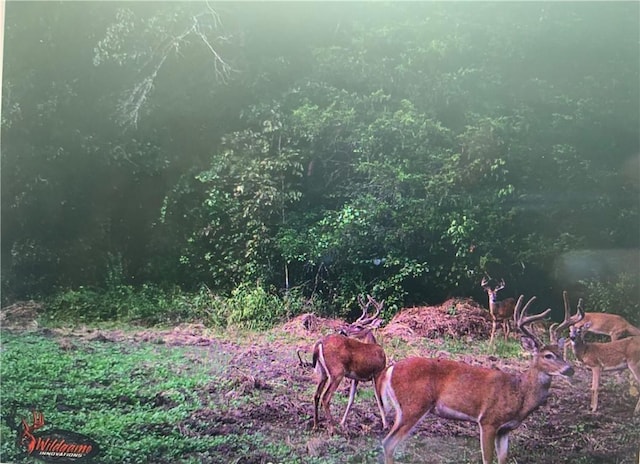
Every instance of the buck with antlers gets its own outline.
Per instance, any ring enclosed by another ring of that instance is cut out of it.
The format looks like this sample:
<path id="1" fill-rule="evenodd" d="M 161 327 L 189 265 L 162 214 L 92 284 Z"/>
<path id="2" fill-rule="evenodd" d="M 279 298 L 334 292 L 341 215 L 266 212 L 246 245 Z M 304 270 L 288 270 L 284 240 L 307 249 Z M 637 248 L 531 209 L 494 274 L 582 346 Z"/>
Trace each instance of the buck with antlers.
<path id="1" fill-rule="evenodd" d="M 312 364 L 318 377 L 318 384 L 314 397 L 314 429 L 318 427 L 319 405 L 321 403 L 329 421 L 329 431 L 333 433 L 335 422 L 330 411 L 330 403 L 332 396 L 345 376 L 352 380 L 347 407 L 339 425 L 344 426 L 349 411 L 353 403 L 359 381 L 373 380 L 375 386 L 378 376 L 386 366 L 386 356 L 382 347 L 377 343 L 372 330 L 380 325 L 381 321 L 378 317 L 385 301 L 377 303 L 370 295 L 367 304 L 359 297 L 363 313 L 361 317 L 345 329 L 344 333 L 328 335 L 317 342 L 314 347 Z M 381 401 L 376 387 L 375 391 L 376 399 L 382 418 L 383 428 L 387 427 L 386 417 L 383 412 Z M 373 317 L 368 316 L 368 308 L 372 303 L 376 308 L 376 312 Z"/>
<path id="2" fill-rule="evenodd" d="M 481 287 L 487 292 L 489 299 L 489 309 L 492 320 L 492 330 L 490 340 L 490 344 L 493 344 L 495 334 L 498 322 L 501 322 L 503 329 L 505 340 L 507 340 L 510 331 L 509 322 L 513 316 L 516 302 L 515 298 L 510 298 L 500 301 L 497 300 L 497 293 L 505 287 L 505 283 L 504 279 L 495 287 L 491 287 L 487 278 L 483 277 L 481 284 Z"/>
<path id="3" fill-rule="evenodd" d="M 627 336 L 635 336 L 640 335 L 640 329 L 634 326 L 621 316 L 614 314 L 590 312 L 585 312 L 582 320 L 575 324 L 576 328 L 583 328 L 589 332 L 601 335 L 608 335 L 612 342 Z"/>
<path id="4" fill-rule="evenodd" d="M 640 336 L 634 336 L 605 343 L 588 343 L 584 341 L 584 335 L 590 328 L 591 322 L 583 323 L 585 314 L 582 308 L 582 300 L 580 299 L 577 305 L 577 311 L 575 316 L 578 320 L 570 329 L 570 339 L 576 358 L 592 370 L 592 386 L 591 411 L 596 412 L 598 404 L 598 395 L 600 375 L 602 371 L 611 371 L 629 369 L 637 382 L 640 386 Z M 640 413 L 640 397 L 634 409 L 634 414 Z"/>
<path id="5" fill-rule="evenodd" d="M 385 406 L 391 404 L 395 410 L 395 423 L 383 442 L 385 464 L 392 464 L 394 451 L 423 416 L 431 412 L 441 418 L 476 422 L 479 426 L 483 464 L 491 464 L 495 450 L 499 464 L 507 463 L 509 433 L 548 398 L 552 376 L 571 376 L 574 370 L 563 358 L 558 345 L 544 345 L 527 327 L 533 322 L 544 318 L 551 310 L 532 316 L 525 316 L 535 297 L 531 298 L 523 308 L 523 296 L 519 297 L 513 316 L 517 326 L 525 335 L 522 339 L 522 347 L 534 354 L 529 369 L 518 375 L 449 360 L 414 357 L 403 360 L 385 370 L 377 384 Z"/>
<path id="6" fill-rule="evenodd" d="M 577 313 L 571 317 L 571 310 L 567 291 L 563 291 L 564 313 L 564 320 L 560 323 L 554 323 L 549 326 L 549 334 L 551 343 L 557 343 L 560 338 L 560 335 L 562 331 L 580 322 L 582 316 Z M 567 354 L 567 350 L 570 344 L 564 344 L 563 356 L 566 360 Z M 578 304 L 578 308 L 581 309 L 582 300 L 579 300 Z"/>

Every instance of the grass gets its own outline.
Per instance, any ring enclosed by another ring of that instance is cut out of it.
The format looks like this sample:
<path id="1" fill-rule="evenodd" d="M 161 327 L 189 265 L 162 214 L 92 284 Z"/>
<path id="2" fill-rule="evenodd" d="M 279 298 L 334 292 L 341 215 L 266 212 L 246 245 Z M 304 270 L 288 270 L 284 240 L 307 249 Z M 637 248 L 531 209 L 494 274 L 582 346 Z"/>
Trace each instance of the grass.
<path id="1" fill-rule="evenodd" d="M 198 463 L 219 464 L 247 463 L 298 464 L 379 463 L 381 433 L 371 385 L 360 385 L 354 407 L 348 421 L 356 430 L 351 434 L 330 436 L 323 431 L 308 431 L 312 413 L 312 398 L 315 387 L 310 372 L 298 371 L 294 347 L 303 341 L 287 333 L 236 331 L 214 333 L 217 343 L 210 346 L 168 346 L 150 343 L 83 341 L 73 337 L 49 337 L 46 332 L 15 334 L 2 332 L 0 352 L 1 397 L 0 412 L 0 462 L 28 463 L 33 462 L 16 443 L 16 432 L 8 425 L 30 418 L 34 408 L 44 413 L 47 426 L 85 434 L 99 443 L 102 451 L 96 463 Z M 442 436 L 419 433 L 404 444 L 397 457 L 399 462 L 427 462 L 450 463 L 478 462 L 479 442 L 474 426 L 470 435 L 453 425 L 455 431 Z M 524 357 L 518 341 L 497 339 L 493 346 L 484 341 L 472 343 L 447 338 L 439 340 L 416 339 L 410 343 L 397 339 L 389 340 L 384 349 L 395 360 L 414 354 L 431 355 L 439 351 L 447 352 L 453 360 L 470 356 L 493 356 L 506 359 Z M 515 433 L 510 454 L 532 456 L 531 462 L 549 462 L 549 456 L 536 456 L 542 448 L 532 446 Z M 597 423 L 581 421 L 569 424 L 564 434 L 594 439 L 595 431 L 584 428 Z M 558 419 L 553 415 L 545 419 L 548 409 L 542 409 L 519 430 L 522 438 L 534 434 L 534 420 L 546 422 Z M 637 439 L 637 430 L 630 427 L 616 439 L 619 448 L 632 449 Z M 347 400 L 344 385 L 331 404 L 334 415 L 340 419 Z M 252 383 L 260 377 L 261 369 L 276 372 L 263 388 Z M 630 464 L 628 458 L 622 456 L 616 463 Z M 585 464 L 598 461 L 591 457 Z M 362 414 L 368 409 L 374 413 Z"/>
<path id="2" fill-rule="evenodd" d="M 0 461 L 5 462 L 32 462 L 14 442 L 15 432 L 8 425 L 30 417 L 32 408 L 44 412 L 46 423 L 56 427 L 85 434 L 97 441 L 105 452 L 99 461 L 107 463 L 141 462 L 140 448 L 177 456 L 215 446 L 214 440 L 194 443 L 179 435 L 175 425 L 201 406 L 201 401 L 194 392 L 213 380 L 205 364 L 189 362 L 183 351 L 155 345 L 130 346 L 99 342 L 87 343 L 72 350 L 63 350 L 54 340 L 35 335 L 3 334 L 1 361 L 2 395 Z"/>

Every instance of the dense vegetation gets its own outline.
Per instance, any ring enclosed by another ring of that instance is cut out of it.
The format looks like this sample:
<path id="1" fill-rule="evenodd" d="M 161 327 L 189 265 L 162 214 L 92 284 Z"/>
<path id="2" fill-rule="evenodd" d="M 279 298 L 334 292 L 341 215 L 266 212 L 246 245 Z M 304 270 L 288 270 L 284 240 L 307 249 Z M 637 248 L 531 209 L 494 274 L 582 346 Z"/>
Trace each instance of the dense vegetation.
<path id="1" fill-rule="evenodd" d="M 257 325 L 303 310 L 304 302 L 326 311 L 354 307 L 355 295 L 366 291 L 387 300 L 390 312 L 403 305 L 462 295 L 482 296 L 479 281 L 484 274 L 507 279 L 509 293 L 535 294 L 557 307 L 564 287 L 587 296 L 587 307 L 638 317 L 639 181 L 639 6 L 636 2 L 552 3 L 296 3 L 8 2 L 6 12 L 2 121 L 2 303 L 28 298 L 48 298 L 50 308 L 76 316 L 152 321 L 198 317 L 222 323 L 262 319 Z"/>

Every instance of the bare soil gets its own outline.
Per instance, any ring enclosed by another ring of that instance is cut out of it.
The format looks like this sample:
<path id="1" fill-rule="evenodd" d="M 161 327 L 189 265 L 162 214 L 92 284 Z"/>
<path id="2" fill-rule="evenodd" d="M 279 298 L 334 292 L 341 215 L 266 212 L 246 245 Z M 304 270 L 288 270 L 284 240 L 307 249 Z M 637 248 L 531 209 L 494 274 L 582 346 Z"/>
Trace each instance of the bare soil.
<path id="1" fill-rule="evenodd" d="M 371 389 L 370 383 L 362 385 L 345 427 L 331 437 L 325 430 L 311 431 L 315 382 L 311 368 L 300 365 L 296 352 L 310 353 L 317 338 L 341 328 L 345 321 L 321 318 L 311 314 L 302 315 L 267 333 L 251 338 L 216 337 L 203 324 L 184 324 L 168 330 L 147 329 L 130 332 L 120 330 L 70 329 L 38 329 L 35 321 L 39 308 L 34 304 L 5 308 L 0 318 L 4 330 L 39 330 L 45 335 L 54 337 L 63 349 L 72 350 L 86 341 L 149 343 L 193 347 L 185 352 L 189 361 L 203 363 L 216 373 L 223 369 L 229 381 L 224 387 L 211 383 L 199 391 L 205 405 L 213 398 L 226 404 L 221 408 L 202 407 L 177 426 L 182 434 L 195 438 L 209 436 L 254 433 L 286 442 L 300 462 L 313 457 L 329 462 L 380 463 L 379 443 L 384 434 L 372 394 L 363 395 L 362 391 Z M 640 439 L 640 417 L 632 414 L 639 390 L 628 371 L 602 375 L 598 412 L 589 411 L 591 372 L 576 364 L 576 373 L 571 383 L 555 379 L 548 402 L 529 416 L 522 425 L 511 434 L 510 463 L 601 463 L 634 464 L 639 463 Z M 408 354 L 452 358 L 472 364 L 496 367 L 509 372 L 519 372 L 526 369 L 528 361 L 513 359 L 503 360 L 495 356 L 451 354 L 437 346 L 443 336 L 459 339 L 469 344 L 487 340 L 491 327 L 484 309 L 471 300 L 450 300 L 439 306 L 411 308 L 402 311 L 377 333 L 391 362 Z M 426 417 L 396 454 L 398 461 L 404 463 L 480 462 L 479 433 L 476 424 Z M 193 456 L 203 462 L 275 463 L 266 448 L 236 450 L 231 444 L 221 446 L 214 454 L 228 457 L 219 461 L 210 456 Z M 341 417 L 349 384 L 344 382 L 333 403 L 334 417 Z M 172 407 L 170 399 L 160 394 L 155 400 L 158 407 Z M 393 348 L 398 339 L 403 339 L 404 347 L 401 352 Z M 424 338 L 432 339 L 432 349 L 425 348 Z M 218 359 L 225 359 L 224 365 L 216 364 Z"/>

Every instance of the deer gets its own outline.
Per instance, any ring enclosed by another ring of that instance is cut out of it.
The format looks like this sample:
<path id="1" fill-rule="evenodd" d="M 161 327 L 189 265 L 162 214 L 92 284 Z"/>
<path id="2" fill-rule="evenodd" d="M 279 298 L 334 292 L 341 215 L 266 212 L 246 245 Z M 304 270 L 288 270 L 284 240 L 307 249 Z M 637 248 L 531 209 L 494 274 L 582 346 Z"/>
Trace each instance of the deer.
<path id="1" fill-rule="evenodd" d="M 560 337 L 559 336 L 562 331 L 580 322 L 582 316 L 578 313 L 572 316 L 571 313 L 570 304 L 567 291 L 563 291 L 564 315 L 564 320 L 560 323 L 554 323 L 549 326 L 549 335 L 551 343 L 557 343 Z M 569 344 L 565 342 L 563 352 L 563 357 L 567 359 L 567 351 L 569 347 Z M 581 311 L 582 305 L 582 298 L 578 302 L 578 307 Z"/>
<path id="2" fill-rule="evenodd" d="M 592 371 L 591 402 L 591 412 L 596 412 L 598 405 L 598 396 L 600 376 L 601 372 L 616 371 L 628 368 L 640 386 L 640 336 L 633 336 L 604 343 L 589 343 L 584 341 L 584 334 L 591 329 L 591 321 L 583 322 L 585 314 L 582 308 L 582 300 L 579 300 L 577 307 L 577 315 L 582 325 L 576 323 L 570 327 L 570 338 L 575 357 Z M 640 412 L 640 397 L 634 409 L 634 415 Z"/>
<path id="3" fill-rule="evenodd" d="M 481 287 L 487 292 L 489 299 L 489 309 L 492 320 L 492 329 L 490 339 L 490 344 L 493 344 L 495 334 L 498 322 L 502 323 L 505 340 L 507 340 L 510 331 L 509 322 L 513 315 L 516 302 L 515 298 L 510 298 L 500 301 L 497 300 L 497 293 L 505 287 L 505 283 L 504 279 L 494 288 L 491 287 L 487 278 L 483 277 L 481 284 Z"/>
<path id="4" fill-rule="evenodd" d="M 377 342 L 372 330 L 378 327 L 382 321 L 378 317 L 385 301 L 378 303 L 369 294 L 367 304 L 358 296 L 363 312 L 360 318 L 341 331 L 342 333 L 325 336 L 314 345 L 312 364 L 319 380 L 314 397 L 314 417 L 313 428 L 317 430 L 319 421 L 319 407 L 321 403 L 328 419 L 330 434 L 334 432 L 335 422 L 330 411 L 330 400 L 344 377 L 352 380 L 347 406 L 340 423 L 343 428 L 354 400 L 357 388 L 359 382 L 373 380 L 375 386 L 377 379 L 386 366 L 386 355 L 383 348 Z M 383 430 L 388 427 L 378 390 L 374 388 L 376 401 L 381 414 Z M 376 308 L 376 313 L 372 316 L 368 316 L 368 308 L 372 303 Z"/>
<path id="5" fill-rule="evenodd" d="M 362 311 L 362 315 L 354 322 L 339 330 L 339 333 L 355 339 L 369 343 L 378 343 L 373 333 L 380 326 L 383 321 L 378 317 L 384 305 L 384 301 L 378 302 L 368 294 L 366 303 L 362 295 L 358 295 L 357 299 Z M 368 311 L 372 304 L 375 308 L 375 312 L 373 316 L 369 316 Z"/>
<path id="6" fill-rule="evenodd" d="M 547 399 L 553 376 L 571 377 L 574 372 L 572 366 L 563 359 L 561 349 L 564 339 L 555 344 L 545 345 L 529 328 L 530 324 L 547 316 L 551 309 L 535 315 L 527 316 L 527 311 L 536 298 L 532 297 L 523 307 L 524 296 L 520 295 L 514 310 L 514 319 L 518 328 L 524 335 L 521 340 L 522 347 L 534 355 L 527 370 L 519 374 L 511 374 L 495 369 L 469 365 L 459 361 L 418 357 L 406 358 L 385 369 L 376 385 L 386 410 L 391 405 L 395 411 L 395 421 L 391 429 L 382 442 L 385 464 L 394 464 L 394 450 L 426 414 L 431 413 L 445 419 L 477 422 L 479 426 L 481 451 L 483 464 L 491 464 L 495 451 L 499 464 L 507 464 L 509 433 L 516 428 Z"/>
<path id="7" fill-rule="evenodd" d="M 627 335 L 632 336 L 640 335 L 640 329 L 629 323 L 624 317 L 615 314 L 592 312 L 585 312 L 582 320 L 574 325 L 579 328 L 587 326 L 586 331 L 600 335 L 606 335 L 610 337 L 611 341 L 615 341 L 620 339 Z"/>

